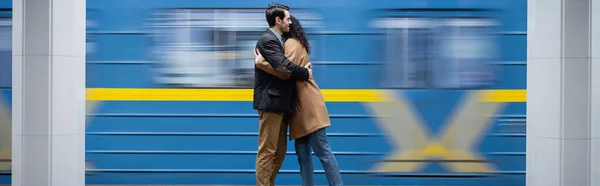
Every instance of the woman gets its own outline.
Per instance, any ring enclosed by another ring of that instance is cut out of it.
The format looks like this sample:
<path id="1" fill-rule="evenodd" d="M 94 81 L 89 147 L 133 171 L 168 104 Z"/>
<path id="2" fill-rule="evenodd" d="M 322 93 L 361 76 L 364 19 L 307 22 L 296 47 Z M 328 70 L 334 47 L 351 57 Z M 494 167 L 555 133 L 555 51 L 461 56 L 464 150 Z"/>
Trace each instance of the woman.
<path id="1" fill-rule="evenodd" d="M 321 162 L 325 170 L 329 185 L 342 185 L 342 180 L 337 161 L 328 143 L 326 132 L 325 128 L 331 126 L 328 113 L 323 96 L 319 88 L 313 78 L 306 81 L 297 81 L 298 109 L 290 120 L 290 140 L 295 140 L 295 148 L 299 163 L 303 186 L 314 185 L 314 172 L 312 158 L 311 147 Z M 287 38 L 284 44 L 285 55 L 289 60 L 298 65 L 313 68 L 310 64 L 308 55 L 310 48 L 306 35 L 299 21 L 294 16 L 290 16 L 291 22 L 290 31 L 283 36 Z M 269 63 L 265 61 L 260 54 L 255 53 L 256 57 L 259 61 L 255 64 L 258 68 L 281 79 L 289 79 L 289 76 L 273 69 Z"/>

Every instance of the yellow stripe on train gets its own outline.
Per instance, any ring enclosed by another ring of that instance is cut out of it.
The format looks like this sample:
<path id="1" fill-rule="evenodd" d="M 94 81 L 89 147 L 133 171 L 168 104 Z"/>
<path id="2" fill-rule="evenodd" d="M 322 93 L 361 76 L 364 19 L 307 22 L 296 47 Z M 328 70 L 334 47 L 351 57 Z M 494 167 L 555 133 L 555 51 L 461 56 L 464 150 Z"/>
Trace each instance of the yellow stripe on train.
<path id="1" fill-rule="evenodd" d="M 482 97 L 482 101 L 487 102 L 526 102 L 526 94 L 527 96 L 526 90 L 480 90 L 484 93 Z"/>
<path id="2" fill-rule="evenodd" d="M 173 89 L 151 88 L 87 88 L 87 100 L 94 101 L 252 101 L 253 97 L 253 89 Z M 388 100 L 384 91 L 379 89 L 323 89 L 322 92 L 327 102 L 379 102 Z M 526 102 L 526 90 L 478 90 L 483 92 L 482 101 L 491 102 Z"/>

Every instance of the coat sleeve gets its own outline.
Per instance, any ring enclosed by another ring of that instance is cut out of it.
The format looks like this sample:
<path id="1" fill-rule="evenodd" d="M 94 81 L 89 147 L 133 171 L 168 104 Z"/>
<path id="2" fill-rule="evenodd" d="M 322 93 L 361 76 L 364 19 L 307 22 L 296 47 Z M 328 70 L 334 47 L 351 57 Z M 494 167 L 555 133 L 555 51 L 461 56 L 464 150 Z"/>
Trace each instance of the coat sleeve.
<path id="1" fill-rule="evenodd" d="M 283 80 L 287 80 L 290 79 L 291 75 L 291 72 L 285 69 L 280 68 L 277 70 L 272 67 L 263 57 L 261 57 L 256 65 L 256 67 L 278 78 Z"/>
<path id="2" fill-rule="evenodd" d="M 270 39 L 268 40 L 260 42 L 259 51 L 266 60 L 274 69 L 278 69 L 281 66 L 291 72 L 291 77 L 296 80 L 300 80 L 305 81 L 309 79 L 309 73 L 308 69 L 296 65 L 292 62 L 286 57 L 285 57 L 281 46 L 277 40 Z"/>

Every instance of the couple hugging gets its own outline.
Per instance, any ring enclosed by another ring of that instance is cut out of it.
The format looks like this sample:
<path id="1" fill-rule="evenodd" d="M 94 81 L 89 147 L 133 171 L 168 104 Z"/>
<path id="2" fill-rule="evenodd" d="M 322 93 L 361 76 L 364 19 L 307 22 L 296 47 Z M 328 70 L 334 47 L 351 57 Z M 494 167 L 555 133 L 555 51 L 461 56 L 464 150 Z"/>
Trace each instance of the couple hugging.
<path id="1" fill-rule="evenodd" d="M 306 35 L 300 23 L 295 17 L 291 16 L 289 7 L 279 4 L 272 4 L 267 9 L 265 15 L 270 28 L 265 31 L 257 43 L 254 54 L 255 66 L 254 109 L 258 110 L 259 120 L 258 152 L 256 160 L 256 180 L 258 186 L 274 186 L 274 181 L 286 155 L 287 145 L 286 137 L 289 123 L 290 140 L 295 140 L 295 149 L 298 159 L 303 186 L 314 185 L 314 173 L 312 159 L 312 150 L 320 160 L 325 170 L 329 185 L 343 185 L 337 161 L 328 143 L 325 128 L 331 126 L 328 113 L 323 96 L 312 76 L 312 67 L 308 55 L 310 48 Z"/>

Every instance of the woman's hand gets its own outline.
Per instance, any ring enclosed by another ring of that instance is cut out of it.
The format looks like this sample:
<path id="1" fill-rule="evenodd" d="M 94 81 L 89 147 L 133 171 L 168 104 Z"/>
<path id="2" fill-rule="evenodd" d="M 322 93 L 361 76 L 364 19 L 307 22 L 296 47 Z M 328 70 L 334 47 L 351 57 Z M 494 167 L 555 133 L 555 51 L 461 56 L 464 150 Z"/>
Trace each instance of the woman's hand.
<path id="1" fill-rule="evenodd" d="M 254 58 L 255 64 L 257 64 L 262 56 L 259 51 L 258 48 L 255 48 L 254 53 Z"/>

